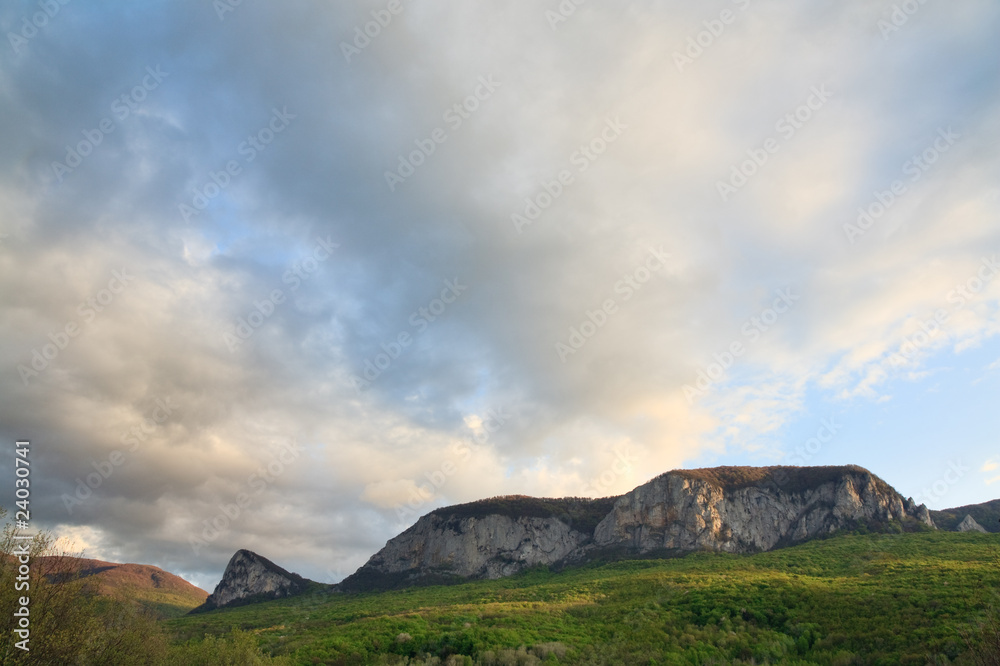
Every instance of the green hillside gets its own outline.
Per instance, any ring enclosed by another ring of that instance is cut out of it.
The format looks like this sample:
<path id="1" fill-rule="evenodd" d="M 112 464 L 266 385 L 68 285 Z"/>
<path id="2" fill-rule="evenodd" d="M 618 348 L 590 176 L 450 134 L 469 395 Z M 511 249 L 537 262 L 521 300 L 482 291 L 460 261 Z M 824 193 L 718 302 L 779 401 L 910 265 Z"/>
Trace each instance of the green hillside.
<path id="1" fill-rule="evenodd" d="M 168 620 L 164 624 L 177 644 L 226 633 L 234 626 L 253 631 L 268 654 L 289 656 L 297 664 L 443 663 L 452 664 L 892 664 L 971 663 L 961 632 L 975 629 L 1000 586 L 1000 567 L 995 558 L 998 535 L 925 532 L 902 534 L 844 535 L 749 557 L 702 552 L 675 559 L 608 563 L 557 572 L 536 569 L 508 579 L 377 593 L 346 594 L 317 591 L 303 596 Z"/>
<path id="2" fill-rule="evenodd" d="M 966 515 L 971 515 L 986 531 L 994 533 L 1000 531 L 1000 500 L 994 500 L 983 503 L 930 512 L 935 525 L 941 529 L 951 531 L 955 530 L 960 522 L 964 519 Z"/>

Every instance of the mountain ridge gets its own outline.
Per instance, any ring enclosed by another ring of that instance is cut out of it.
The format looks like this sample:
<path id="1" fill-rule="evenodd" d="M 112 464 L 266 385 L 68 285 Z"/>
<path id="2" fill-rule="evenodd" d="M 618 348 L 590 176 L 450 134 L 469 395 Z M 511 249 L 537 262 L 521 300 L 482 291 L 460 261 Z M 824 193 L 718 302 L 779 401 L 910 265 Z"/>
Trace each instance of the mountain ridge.
<path id="1" fill-rule="evenodd" d="M 362 567 L 339 584 L 342 591 L 355 591 L 476 578 L 501 578 L 535 565 L 564 566 L 602 554 L 612 557 L 642 556 L 655 552 L 686 552 L 705 549 L 739 553 L 763 551 L 861 525 L 880 532 L 893 522 L 914 529 L 935 527 L 927 508 L 901 496 L 888 483 L 860 466 L 849 465 L 816 467 L 718 467 L 668 471 L 620 496 L 596 499 L 574 498 L 553 499 L 507 496 L 436 509 L 421 517 L 414 525 L 392 539 Z"/>
<path id="2" fill-rule="evenodd" d="M 949 520 L 954 510 L 933 512 L 898 493 L 891 485 L 862 466 L 845 465 L 805 467 L 779 466 L 755 467 L 726 466 L 668 471 L 621 495 L 601 498 L 540 498 L 521 495 L 498 496 L 434 509 L 389 541 L 355 572 L 336 585 L 323 586 L 327 591 L 350 592 L 456 582 L 479 578 L 502 578 L 539 565 L 557 569 L 593 560 L 678 555 L 699 550 L 745 553 L 764 552 L 846 530 L 890 532 L 936 529 L 934 517 L 943 516 L 953 532 L 961 519 Z M 288 572 L 256 554 L 241 550 L 234 555 L 216 591 L 198 611 L 299 593 L 319 584 Z M 230 569 L 241 553 L 263 560 L 265 569 L 278 577 L 277 587 L 259 587 Z M 219 591 L 229 586 L 241 589 L 235 596 Z M 960 508 L 963 516 L 980 504 Z"/>
<path id="3" fill-rule="evenodd" d="M 941 528 L 951 531 L 956 529 L 965 516 L 969 515 L 988 532 L 995 533 L 1000 532 L 1000 498 L 981 503 L 940 510 L 934 510 L 930 512 L 936 524 Z"/>

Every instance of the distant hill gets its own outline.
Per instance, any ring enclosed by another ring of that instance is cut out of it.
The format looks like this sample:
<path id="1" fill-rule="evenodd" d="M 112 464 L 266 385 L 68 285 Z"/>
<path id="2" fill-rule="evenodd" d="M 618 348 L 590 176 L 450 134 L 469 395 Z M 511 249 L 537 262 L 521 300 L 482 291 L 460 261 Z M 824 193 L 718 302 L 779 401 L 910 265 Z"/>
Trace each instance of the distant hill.
<path id="1" fill-rule="evenodd" d="M 86 591 L 99 596 L 110 597 L 120 595 L 137 601 L 162 618 L 175 617 L 186 613 L 203 603 L 209 593 L 175 575 L 151 565 L 113 563 L 92 559 L 63 556 L 40 557 L 41 570 L 53 570 L 61 572 L 63 576 L 83 579 Z"/>
<path id="2" fill-rule="evenodd" d="M 955 531 L 966 515 L 971 515 L 974 520 L 990 533 L 1000 532 L 1000 499 L 979 504 L 969 505 L 938 511 L 929 511 L 937 528 L 949 531 Z"/>

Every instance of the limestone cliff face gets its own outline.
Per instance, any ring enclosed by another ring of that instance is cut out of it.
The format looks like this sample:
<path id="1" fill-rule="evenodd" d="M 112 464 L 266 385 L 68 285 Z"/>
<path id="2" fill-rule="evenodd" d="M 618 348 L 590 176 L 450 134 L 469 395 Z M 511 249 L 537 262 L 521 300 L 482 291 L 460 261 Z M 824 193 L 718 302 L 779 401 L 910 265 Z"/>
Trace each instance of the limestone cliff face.
<path id="1" fill-rule="evenodd" d="M 965 517 L 957 527 L 955 531 L 964 532 L 974 531 L 983 533 L 987 533 L 987 530 L 982 527 L 971 515 L 967 514 Z"/>
<path id="2" fill-rule="evenodd" d="M 227 566 L 221 581 L 202 606 L 195 609 L 193 613 L 251 601 L 263 600 L 288 596 L 302 592 L 308 587 L 309 581 L 294 573 L 289 572 L 265 558 L 250 551 L 241 549 L 234 554 Z"/>
<path id="3" fill-rule="evenodd" d="M 739 553 L 765 551 L 843 529 L 854 529 L 863 525 L 872 531 L 887 528 L 890 523 L 934 527 L 928 509 L 900 496 L 891 486 L 861 467 L 726 467 L 668 472 L 620 497 L 593 500 L 574 498 L 556 500 L 521 497 L 498 498 L 436 510 L 390 541 L 359 570 L 340 584 L 342 591 L 394 587 L 459 578 L 497 578 L 513 574 L 527 567 L 584 561 L 596 555 L 610 557 L 672 551 L 712 550 Z"/>
<path id="4" fill-rule="evenodd" d="M 584 550 L 592 540 L 594 527 L 611 509 L 615 498 L 591 499 L 581 498 L 543 499 L 521 496 L 509 496 L 438 509 L 422 517 L 411 527 L 391 540 L 362 567 L 339 585 L 342 591 L 403 586 L 419 582 L 433 582 L 459 578 L 498 578 L 511 575 L 527 567 L 554 564 Z"/>
<path id="5" fill-rule="evenodd" d="M 621 497 L 595 530 L 594 545 L 598 547 L 624 547 L 641 553 L 662 549 L 692 550 L 705 549 L 739 553 L 763 551 L 862 524 L 876 529 L 893 521 L 904 522 L 910 520 L 934 527 L 926 507 L 904 499 L 886 483 L 863 468 L 851 466 L 807 468 L 724 468 L 669 472 Z"/>
<path id="6" fill-rule="evenodd" d="M 424 516 L 413 526 L 390 541 L 353 577 L 341 585 L 350 590 L 352 582 L 375 575 L 393 577 L 403 582 L 413 578 L 425 576 L 487 578 L 493 579 L 511 575 L 526 567 L 557 562 L 589 540 L 590 536 L 575 530 L 555 517 L 514 517 L 493 514 L 480 517 L 471 516 L 460 518 L 431 514 Z"/>

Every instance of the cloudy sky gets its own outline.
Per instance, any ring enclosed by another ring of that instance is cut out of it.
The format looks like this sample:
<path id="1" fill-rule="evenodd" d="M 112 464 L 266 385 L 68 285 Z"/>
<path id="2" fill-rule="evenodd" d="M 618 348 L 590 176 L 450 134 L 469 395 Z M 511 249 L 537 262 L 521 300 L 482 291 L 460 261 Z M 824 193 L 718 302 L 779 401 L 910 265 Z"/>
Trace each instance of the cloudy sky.
<path id="1" fill-rule="evenodd" d="M 32 441 L 32 527 L 55 529 L 92 557 L 157 564 L 211 590 L 235 549 L 249 547 L 315 580 L 339 581 L 413 520 L 434 507 L 500 494 L 601 496 L 621 493 L 671 468 L 733 464 L 861 464 L 933 509 L 1000 498 L 1000 313 L 1000 41 L 1000 5 L 990 0 L 922 3 L 861 0 L 590 3 L 382 1 L 349 3 L 206 0 L 131 4 L 25 0 L 3 3 L 0 67 L 0 379 L 1 504 L 13 506 L 13 441 Z"/>

